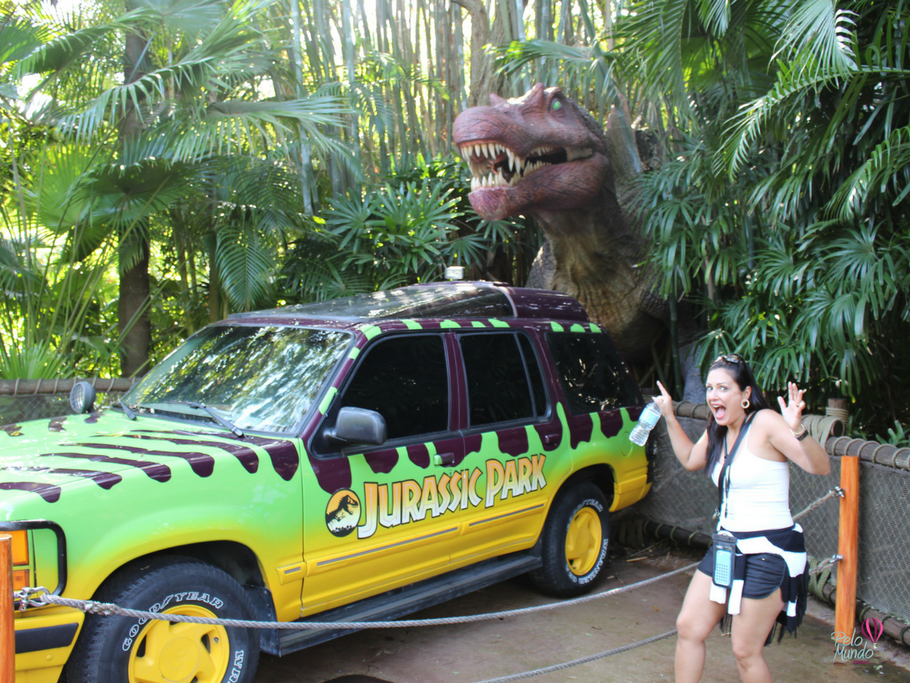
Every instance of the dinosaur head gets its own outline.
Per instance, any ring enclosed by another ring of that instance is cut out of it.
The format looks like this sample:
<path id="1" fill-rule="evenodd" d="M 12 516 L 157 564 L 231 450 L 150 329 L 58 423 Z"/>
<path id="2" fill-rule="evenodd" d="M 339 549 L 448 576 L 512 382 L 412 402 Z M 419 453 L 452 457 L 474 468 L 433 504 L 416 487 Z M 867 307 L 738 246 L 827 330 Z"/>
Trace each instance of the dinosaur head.
<path id="1" fill-rule="evenodd" d="M 517 215 L 578 208 L 591 202 L 601 189 L 610 170 L 603 134 L 591 116 L 555 87 L 546 89 L 538 83 L 522 97 L 507 100 L 491 94 L 491 106 L 468 108 L 455 119 L 453 134 L 454 142 L 474 174 L 469 201 L 480 216 L 491 221 Z"/>

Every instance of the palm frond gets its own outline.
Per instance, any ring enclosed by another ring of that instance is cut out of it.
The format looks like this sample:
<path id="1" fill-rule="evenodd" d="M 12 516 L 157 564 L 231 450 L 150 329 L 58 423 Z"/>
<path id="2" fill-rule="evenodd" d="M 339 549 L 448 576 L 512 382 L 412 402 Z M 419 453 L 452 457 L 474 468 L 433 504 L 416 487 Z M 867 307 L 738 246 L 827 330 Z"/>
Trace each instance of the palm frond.
<path id="1" fill-rule="evenodd" d="M 0 66 L 18 62 L 25 59 L 45 42 L 49 36 L 49 30 L 45 27 L 32 25 L 26 18 L 6 16 L 0 24 Z"/>
<path id="2" fill-rule="evenodd" d="M 668 94 L 681 107 L 680 112 L 685 115 L 690 115 L 687 104 L 689 100 L 686 88 L 684 46 L 693 36 L 692 32 L 701 30 L 694 23 L 686 20 L 690 0 L 652 0 L 638 4 L 635 13 L 617 25 L 617 36 L 628 48 L 630 61 L 638 63 L 638 68 L 641 72 L 640 80 L 647 82 L 654 99 L 660 99 L 661 93 Z"/>
<path id="3" fill-rule="evenodd" d="M 597 43 L 589 47 L 569 45 L 541 40 L 532 40 L 523 42 L 516 42 L 497 50 L 497 66 L 502 72 L 515 80 L 530 75 L 530 71 L 539 70 L 541 63 L 555 66 L 559 73 L 559 81 L 545 85 L 557 85 L 570 96 L 576 97 L 583 102 L 587 102 L 589 94 L 593 94 L 602 115 L 609 104 L 620 104 L 619 95 L 613 77 L 616 55 L 603 51 Z"/>
<path id="4" fill-rule="evenodd" d="M 257 304 L 266 298 L 271 288 L 270 276 L 275 266 L 275 248 L 254 226 L 246 223 L 241 225 L 230 225 L 219 229 L 216 256 L 216 261 L 222 286 L 235 309 L 244 311 L 253 310 Z"/>
<path id="5" fill-rule="evenodd" d="M 783 57 L 788 61 L 802 64 L 810 74 L 848 73 L 857 67 L 854 35 L 856 13 L 838 8 L 833 0 L 802 0 L 796 4 L 782 33 L 776 57 Z"/>
<path id="6" fill-rule="evenodd" d="M 730 0 L 697 0 L 697 7 L 699 16 L 702 22 L 709 31 L 717 35 L 723 35 L 726 31 L 729 25 L 731 16 Z"/>
<path id="7" fill-rule="evenodd" d="M 20 78 L 28 74 L 41 74 L 49 72 L 58 72 L 81 66 L 84 55 L 90 51 L 97 42 L 110 35 L 122 31 L 130 31 L 148 22 L 154 17 L 154 13 L 145 8 L 139 8 L 128 12 L 108 22 L 95 25 L 53 38 L 19 61 L 14 70 L 14 78 Z"/>
<path id="8" fill-rule="evenodd" d="M 841 71 L 819 72 L 810 73 L 785 63 L 779 63 L 778 80 L 769 93 L 743 106 L 738 114 L 731 118 L 724 131 L 725 142 L 715 162 L 716 167 L 725 166 L 731 178 L 740 170 L 752 153 L 754 145 L 772 119 L 789 99 L 801 97 L 807 93 L 817 91 L 828 86 L 836 87 L 847 74 Z"/>
<path id="9" fill-rule="evenodd" d="M 887 195 L 894 196 L 892 205 L 897 207 L 910 193 L 910 127 L 906 126 L 896 129 L 874 149 L 868 159 L 859 166 L 837 190 L 826 208 L 843 221 L 854 219 L 865 214 L 867 205 L 878 195 Z"/>
<path id="10" fill-rule="evenodd" d="M 218 0 L 142 0 L 142 6 L 156 13 L 158 19 L 168 30 L 182 32 L 191 38 L 195 38 L 209 30 L 223 19 L 225 12 L 225 3 Z"/>
<path id="11" fill-rule="evenodd" d="M 66 117 L 61 123 L 62 128 L 73 132 L 82 140 L 92 136 L 105 121 L 114 124 L 131 107 L 142 117 L 150 112 L 149 103 L 166 102 L 173 93 L 185 93 L 211 88 L 213 84 L 228 84 L 263 72 L 267 65 L 260 51 L 253 49 L 252 42 L 257 35 L 250 27 L 229 16 L 221 22 L 179 61 L 142 74 L 137 79 L 105 90 L 81 113 Z"/>

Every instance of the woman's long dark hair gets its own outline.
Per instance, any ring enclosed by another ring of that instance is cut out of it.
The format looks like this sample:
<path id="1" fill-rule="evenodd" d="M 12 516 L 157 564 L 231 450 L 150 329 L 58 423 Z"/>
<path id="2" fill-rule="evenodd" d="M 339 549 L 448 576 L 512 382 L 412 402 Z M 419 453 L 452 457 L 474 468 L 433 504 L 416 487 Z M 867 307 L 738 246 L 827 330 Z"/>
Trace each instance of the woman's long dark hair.
<path id="1" fill-rule="evenodd" d="M 751 369 L 743 358 L 737 354 L 719 356 L 709 367 L 709 373 L 715 369 L 724 369 L 729 373 L 742 391 L 751 386 L 750 405 L 745 411 L 747 416 L 760 410 L 770 407 L 762 391 L 757 384 Z M 727 431 L 727 427 L 718 425 L 714 418 L 713 412 L 709 411 L 707 422 L 708 441 L 707 450 L 707 461 L 705 471 L 710 478 L 716 465 L 721 456 L 722 447 Z"/>

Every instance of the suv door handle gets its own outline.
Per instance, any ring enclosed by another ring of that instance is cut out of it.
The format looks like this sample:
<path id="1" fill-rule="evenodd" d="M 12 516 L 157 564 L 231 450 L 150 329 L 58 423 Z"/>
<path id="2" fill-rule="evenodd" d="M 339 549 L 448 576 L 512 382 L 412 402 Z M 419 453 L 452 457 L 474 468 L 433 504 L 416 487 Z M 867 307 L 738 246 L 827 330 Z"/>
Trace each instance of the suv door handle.
<path id="1" fill-rule="evenodd" d="M 549 445 L 558 441 L 560 436 L 559 434 L 547 434 L 542 437 L 543 444 Z"/>
<path id="2" fill-rule="evenodd" d="M 439 454 L 434 455 L 434 464 L 438 466 L 442 466 L 449 467 L 455 465 L 455 456 L 454 452 Z"/>

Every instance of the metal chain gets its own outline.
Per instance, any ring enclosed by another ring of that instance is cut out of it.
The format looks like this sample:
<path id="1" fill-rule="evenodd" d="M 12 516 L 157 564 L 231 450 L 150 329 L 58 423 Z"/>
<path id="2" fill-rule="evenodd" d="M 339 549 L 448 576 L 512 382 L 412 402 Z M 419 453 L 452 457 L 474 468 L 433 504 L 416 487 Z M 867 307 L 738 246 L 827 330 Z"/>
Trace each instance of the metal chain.
<path id="1" fill-rule="evenodd" d="M 813 502 L 802 511 L 792 517 L 795 520 L 815 510 L 828 500 L 834 497 L 844 497 L 844 492 L 842 488 L 838 486 L 833 489 L 829 490 L 827 494 Z"/>
<path id="2" fill-rule="evenodd" d="M 350 622 L 274 622 L 230 619 L 221 619 L 135 610 L 121 607 L 116 604 L 66 598 L 48 594 L 46 588 L 24 588 L 14 594 L 22 610 L 29 606 L 59 605 L 75 608 L 91 614 L 128 616 L 143 619 L 226 626 L 241 628 L 289 630 L 357 630 L 369 628 L 403 628 L 472 623 L 506 618 L 581 604 L 595 600 L 620 594 L 696 568 L 695 563 L 676 570 L 629 585 L 574 599 L 526 608 L 467 616 L 432 619 L 414 620 Z"/>

